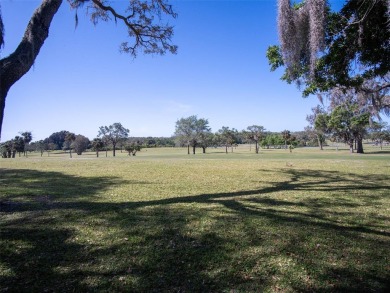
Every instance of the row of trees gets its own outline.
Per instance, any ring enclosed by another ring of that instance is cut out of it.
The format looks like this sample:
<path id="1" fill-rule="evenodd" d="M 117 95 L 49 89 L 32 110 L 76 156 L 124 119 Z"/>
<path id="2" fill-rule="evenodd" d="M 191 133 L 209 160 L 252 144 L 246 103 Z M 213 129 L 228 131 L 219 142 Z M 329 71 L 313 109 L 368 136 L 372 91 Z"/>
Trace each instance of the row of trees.
<path id="1" fill-rule="evenodd" d="M 214 147 L 221 146 L 225 147 L 225 152 L 228 153 L 228 147 L 232 147 L 238 144 L 247 143 L 254 144 L 255 148 L 255 153 L 259 153 L 259 147 L 268 148 L 274 148 L 303 146 L 318 146 L 322 150 L 327 140 L 334 142 L 344 143 L 348 145 L 351 153 L 356 149 L 357 153 L 363 153 L 363 139 L 369 139 L 382 147 L 383 142 L 390 142 L 390 128 L 384 121 L 369 121 L 373 118 L 369 112 L 359 107 L 354 99 L 354 95 L 347 96 L 342 93 L 337 103 L 333 98 L 333 103 L 327 111 L 320 105 L 312 109 L 312 114 L 307 116 L 307 121 L 311 124 L 302 131 L 292 133 L 288 129 L 278 133 L 268 132 L 263 126 L 257 125 L 248 126 L 245 130 L 239 131 L 234 128 L 224 126 L 216 132 L 212 133 L 207 119 L 202 118 L 198 119 L 196 115 L 190 116 L 186 118 L 182 118 L 177 121 L 174 136 L 178 145 L 187 147 L 187 153 L 190 154 L 190 146 L 194 155 L 197 147 L 202 148 L 204 154 L 207 147 L 213 146 Z"/>
<path id="2" fill-rule="evenodd" d="M 80 155 L 87 150 L 95 151 L 97 157 L 102 150 L 107 153 L 110 149 L 115 157 L 116 150 L 126 151 L 130 155 L 134 155 L 144 147 L 163 147 L 186 146 L 188 155 L 192 147 L 192 153 L 196 154 L 196 148 L 202 148 L 204 154 L 208 147 L 224 147 L 227 154 L 229 146 L 232 151 L 237 144 L 254 144 L 254 152 L 259 153 L 259 148 L 279 148 L 313 146 L 319 146 L 322 150 L 326 141 L 342 142 L 348 144 L 352 153 L 355 148 L 359 154 L 363 152 L 363 139 L 370 139 L 382 147 L 383 142 L 390 142 L 390 129 L 385 122 L 369 122 L 369 114 L 359 111 L 357 105 L 343 103 L 327 110 L 320 106 L 313 108 L 311 114 L 306 117 L 310 125 L 302 131 L 294 132 L 287 130 L 280 132 L 269 132 L 261 125 L 252 125 L 241 131 L 224 126 L 216 132 L 212 132 L 207 119 L 199 118 L 195 115 L 177 120 L 174 136 L 170 137 L 129 137 L 129 131 L 119 123 L 100 127 L 96 138 L 89 140 L 86 136 L 66 131 L 55 132 L 43 140 L 32 142 L 32 133 L 28 131 L 22 132 L 13 139 L 0 144 L 0 152 L 3 158 L 14 158 L 17 153 L 27 156 L 28 152 L 37 151 L 42 155 L 46 150 L 49 156 L 51 151 L 58 150 L 67 151 L 72 158 L 72 151 Z"/>
<path id="3" fill-rule="evenodd" d="M 0 144 L 0 151 L 3 158 L 14 158 L 17 152 L 27 154 L 26 151 L 40 151 L 42 156 L 44 151 L 47 151 L 49 156 L 50 151 L 59 150 L 67 151 L 72 158 L 72 151 L 80 155 L 88 149 L 95 151 L 97 156 L 99 156 L 99 152 L 105 150 L 107 155 L 108 150 L 112 150 L 114 157 L 118 148 L 123 149 L 133 156 L 143 147 L 170 146 L 174 146 L 174 142 L 172 138 L 155 138 L 151 137 L 145 138 L 129 138 L 129 129 L 124 128 L 121 123 L 113 123 L 112 125 L 100 127 L 96 138 L 91 141 L 85 136 L 80 134 L 77 135 L 71 132 L 65 130 L 53 133 L 47 138 L 43 140 L 32 142 L 32 132 L 22 132 L 20 136 L 16 136 L 15 138 Z"/>
<path id="4" fill-rule="evenodd" d="M 59 150 L 69 151 L 70 157 L 72 157 L 72 150 L 76 152 L 79 155 L 89 148 L 94 150 L 98 153 L 105 148 L 106 152 L 110 144 L 112 147 L 114 157 L 115 155 L 115 151 L 118 143 L 123 142 L 128 138 L 129 130 L 125 128 L 119 123 L 115 123 L 109 126 L 102 126 L 99 128 L 98 137 L 91 141 L 85 136 L 80 134 L 77 135 L 68 131 L 55 132 L 46 139 L 34 142 L 30 144 L 32 137 L 31 132 L 24 132 L 20 134 L 23 136 L 17 136 L 13 139 L 5 142 L 0 145 L 2 157 L 7 158 L 15 157 L 16 152 L 25 152 L 28 150 L 40 151 L 42 156 L 44 151 Z M 133 146 L 132 153 L 135 154 Z"/>
<path id="5" fill-rule="evenodd" d="M 17 151 L 19 154 L 24 153 L 24 155 L 27 155 L 27 145 L 31 142 L 32 138 L 32 136 L 31 132 L 25 131 L 26 132 L 21 132 L 14 138 L 1 144 L 0 145 L 0 152 L 3 158 L 15 158 Z"/>
<path id="6" fill-rule="evenodd" d="M 214 146 L 214 147 L 221 146 L 225 147 L 225 152 L 228 153 L 228 147 L 232 147 L 238 144 L 245 143 L 253 143 L 255 146 L 255 153 L 259 153 L 260 146 L 268 148 L 283 145 L 286 149 L 289 144 L 306 146 L 311 139 L 308 135 L 302 135 L 300 132 L 293 136 L 290 131 L 286 130 L 280 133 L 275 133 L 267 132 L 263 126 L 257 125 L 248 126 L 245 130 L 239 131 L 237 129 L 224 126 L 215 133 L 212 132 L 207 119 L 203 118 L 199 118 L 195 115 L 193 115 L 188 117 L 179 119 L 176 123 L 174 136 L 178 146 L 187 146 L 187 153 L 190 154 L 190 149 L 192 146 L 192 153 L 195 154 L 197 146 L 198 147 L 202 148 L 204 154 L 207 147 Z"/>

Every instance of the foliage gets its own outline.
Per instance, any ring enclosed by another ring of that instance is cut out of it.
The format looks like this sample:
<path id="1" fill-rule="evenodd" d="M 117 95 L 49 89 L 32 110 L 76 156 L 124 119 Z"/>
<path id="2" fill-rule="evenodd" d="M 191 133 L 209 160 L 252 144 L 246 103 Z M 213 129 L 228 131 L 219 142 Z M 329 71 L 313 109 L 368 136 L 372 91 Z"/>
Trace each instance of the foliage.
<path id="1" fill-rule="evenodd" d="M 238 131 L 234 128 L 230 129 L 229 127 L 224 126 L 220 129 L 219 129 L 216 135 L 217 135 L 220 145 L 225 146 L 225 152 L 228 153 L 228 147 L 231 147 L 233 153 L 233 147 L 237 142 L 238 135 Z"/>
<path id="2" fill-rule="evenodd" d="M 206 149 L 211 146 L 215 145 L 215 135 L 210 131 L 204 131 L 206 132 L 201 132 L 199 136 L 197 145 L 203 149 L 203 153 L 206 153 Z"/>
<path id="3" fill-rule="evenodd" d="M 255 125 L 251 125 L 253 126 L 248 126 L 246 131 L 243 131 L 245 137 L 255 142 L 255 153 L 258 154 L 259 152 L 259 144 L 260 142 L 264 137 L 265 128 L 263 126 Z"/>
<path id="4" fill-rule="evenodd" d="M 57 144 L 50 142 L 46 144 L 48 145 L 47 146 L 46 150 L 49 151 L 49 150 L 51 151 L 58 150 L 59 148 Z"/>
<path id="5" fill-rule="evenodd" d="M 42 156 L 44 151 L 47 150 L 47 146 L 48 147 L 46 143 L 42 140 L 38 141 L 36 141 L 32 143 L 31 144 L 32 149 L 41 153 L 41 157 Z"/>
<path id="6" fill-rule="evenodd" d="M 98 152 L 99 151 L 103 149 L 104 148 L 104 144 L 101 138 L 94 138 L 92 142 L 91 143 L 92 148 L 93 150 Z"/>
<path id="7" fill-rule="evenodd" d="M 105 143 L 111 143 L 113 147 L 113 156 L 115 156 L 116 145 L 121 141 L 124 141 L 128 136 L 130 131 L 122 126 L 121 123 L 114 123 L 114 124 L 107 126 L 101 126 L 99 129 L 98 136 L 103 138 L 101 140 Z"/>
<path id="8" fill-rule="evenodd" d="M 63 149 L 64 145 L 65 142 L 67 137 L 70 133 L 69 131 L 63 130 L 62 131 L 56 132 L 55 132 L 49 136 L 49 137 L 44 140 L 46 144 L 51 143 L 52 143 L 56 145 L 58 150 Z"/>
<path id="9" fill-rule="evenodd" d="M 187 147 L 187 153 L 190 154 L 189 147 L 192 146 L 194 155 L 195 153 L 196 146 L 201 145 L 205 146 L 209 142 L 208 138 L 211 130 L 208 124 L 208 120 L 203 118 L 198 118 L 195 114 L 186 118 L 182 118 L 176 121 L 175 127 L 175 131 L 174 135 L 177 142 L 181 145 L 185 144 Z"/>
<path id="10" fill-rule="evenodd" d="M 72 148 L 73 148 L 72 144 L 76 138 L 76 135 L 74 133 L 68 132 L 65 137 L 65 139 L 62 148 L 64 150 L 69 150 L 70 156 L 71 158 L 72 156 Z"/>
<path id="11" fill-rule="evenodd" d="M 353 144 L 354 140 L 362 140 L 362 136 L 369 124 L 369 114 L 360 112 L 356 104 L 347 104 L 349 103 L 337 106 L 328 114 L 322 114 L 318 115 L 315 124 L 317 128 L 327 128 L 333 135 L 349 145 L 350 149 L 350 152 L 353 152 Z M 363 150 L 359 151 L 357 152 L 363 152 Z"/>
<path id="12" fill-rule="evenodd" d="M 378 144 L 379 144 L 381 148 L 382 150 L 383 142 L 385 141 L 390 142 L 390 128 L 386 122 L 380 121 L 379 122 L 375 121 L 370 125 L 369 130 L 369 134 L 370 138 Z"/>
<path id="13" fill-rule="evenodd" d="M 132 138 L 138 141 L 142 141 L 142 144 L 146 147 L 173 147 L 176 145 L 174 137 L 152 137 L 148 136 L 150 137 L 134 137 Z"/>
<path id="14" fill-rule="evenodd" d="M 306 126 L 303 131 L 301 131 L 293 132 L 292 134 L 296 139 L 294 142 L 294 146 L 302 147 L 311 146 L 318 146 L 317 136 L 315 130 L 310 126 Z"/>
<path id="15" fill-rule="evenodd" d="M 77 155 L 81 155 L 88 147 L 90 143 L 90 142 L 88 138 L 84 136 L 79 134 L 80 135 L 75 135 L 75 137 L 71 145 L 71 146 L 77 154 Z"/>
<path id="16" fill-rule="evenodd" d="M 284 142 L 283 138 L 280 133 L 267 133 L 264 139 L 261 143 L 262 147 L 265 148 L 269 149 L 272 145 L 273 148 L 280 148 L 280 146 L 284 144 Z"/>
<path id="17" fill-rule="evenodd" d="M 285 66 L 285 72 L 282 79 L 290 83 L 295 82 L 299 85 L 305 84 L 304 96 L 311 94 L 329 91 L 335 87 L 354 88 L 356 91 L 371 95 L 370 100 L 381 91 L 390 87 L 388 75 L 390 68 L 390 30 L 386 28 L 389 21 L 389 2 L 384 0 L 366 1 L 347 0 L 340 12 L 333 12 L 328 8 L 324 8 L 325 0 L 306 0 L 298 7 L 291 7 L 289 0 L 278 0 L 279 6 L 278 18 L 280 46 L 270 46 L 267 55 L 272 71 L 281 66 Z M 381 104 L 379 100 L 377 106 L 380 111 Z M 315 24 L 314 31 L 312 25 L 312 19 Z M 373 86 L 366 83 L 377 83 Z M 322 47 L 321 54 L 317 54 Z"/>
<path id="18" fill-rule="evenodd" d="M 18 152 L 19 154 L 25 151 L 25 141 L 24 137 L 19 136 L 15 136 L 15 138 L 5 142 L 0 145 L 0 151 L 3 159 L 4 158 L 15 158 L 16 153 Z"/>
<path id="19" fill-rule="evenodd" d="M 291 132 L 288 130 L 283 130 L 281 133 L 281 137 L 282 135 L 284 142 L 286 150 L 287 149 L 287 145 L 290 144 L 292 137 Z"/>
<path id="20" fill-rule="evenodd" d="M 323 146 L 325 142 L 326 138 L 326 134 L 328 133 L 327 121 L 324 120 L 325 116 L 322 115 L 326 113 L 326 112 L 324 108 L 322 106 L 318 105 L 316 107 L 312 108 L 312 113 L 308 115 L 307 115 L 306 119 L 309 123 L 313 130 L 317 139 L 318 145 L 321 151 L 322 149 L 323 151 Z"/>
<path id="21" fill-rule="evenodd" d="M 31 131 L 23 131 L 25 132 L 20 132 L 20 134 L 23 138 L 23 140 L 25 144 L 26 145 L 27 145 L 31 142 L 33 138 L 32 133 Z"/>
<path id="22" fill-rule="evenodd" d="M 127 142 L 124 146 L 126 151 L 127 151 L 129 156 L 135 156 L 137 152 L 141 150 L 141 145 L 136 142 Z"/>
<path id="23" fill-rule="evenodd" d="M 178 47 L 170 43 L 173 36 L 173 27 L 162 23 L 162 16 L 170 16 L 175 18 L 177 15 L 173 10 L 172 6 L 165 0 L 139 1 L 130 1 L 123 15 L 113 8 L 115 6 L 107 5 L 105 1 L 99 0 L 84 1 L 80 0 L 68 0 L 72 8 L 76 9 L 76 26 L 78 17 L 77 11 L 88 2 L 86 10 L 90 17 L 92 23 L 96 25 L 101 21 L 107 22 L 111 20 L 111 17 L 115 18 L 115 22 L 121 22 L 127 29 L 129 38 L 133 39 L 133 43 L 123 42 L 120 47 L 121 52 L 129 53 L 135 57 L 138 51 L 148 54 L 158 54 L 162 55 L 166 52 L 176 53 Z"/>

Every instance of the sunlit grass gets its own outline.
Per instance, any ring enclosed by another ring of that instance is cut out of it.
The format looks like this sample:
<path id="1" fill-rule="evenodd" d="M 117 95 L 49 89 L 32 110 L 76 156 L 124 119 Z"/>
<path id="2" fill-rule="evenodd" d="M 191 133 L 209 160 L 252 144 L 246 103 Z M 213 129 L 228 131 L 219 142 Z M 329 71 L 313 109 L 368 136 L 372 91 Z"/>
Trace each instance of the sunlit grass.
<path id="1" fill-rule="evenodd" d="M 389 202 L 390 156 L 387 150 L 367 149 L 367 155 L 350 155 L 346 149 L 330 149 L 320 152 L 315 149 L 264 150 L 258 155 L 249 152 L 248 147 L 241 146 L 226 155 L 223 149 L 209 149 L 207 154 L 186 155 L 186 149 L 146 149 L 133 158 L 119 152 L 115 158 L 101 153 L 98 159 L 92 152 L 71 159 L 64 153 L 54 153 L 0 161 L 0 291 L 108 291 L 147 292 L 247 292 L 338 291 L 385 292 L 389 287 L 390 206 Z"/>

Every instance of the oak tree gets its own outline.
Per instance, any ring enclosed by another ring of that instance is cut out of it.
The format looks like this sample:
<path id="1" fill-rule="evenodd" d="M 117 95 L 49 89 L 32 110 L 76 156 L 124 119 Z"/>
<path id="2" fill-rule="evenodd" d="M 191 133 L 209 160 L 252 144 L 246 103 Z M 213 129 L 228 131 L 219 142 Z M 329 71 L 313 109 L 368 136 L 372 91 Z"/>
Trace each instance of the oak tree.
<path id="1" fill-rule="evenodd" d="M 196 147 L 201 145 L 201 143 L 204 147 L 207 142 L 207 138 L 211 130 L 208 124 L 208 120 L 203 118 L 198 118 L 195 114 L 186 118 L 182 118 L 176 121 L 175 130 L 174 134 L 179 144 L 185 144 L 187 147 L 187 153 L 190 154 L 190 145 L 193 149 L 193 154 L 195 154 Z"/>
<path id="2" fill-rule="evenodd" d="M 112 125 L 108 126 L 101 126 L 99 129 L 98 136 L 101 137 L 104 142 L 109 142 L 112 144 L 113 150 L 113 155 L 115 158 L 115 155 L 116 147 L 119 142 L 124 140 L 128 138 L 129 133 L 129 129 L 124 128 L 121 123 L 113 123 Z"/>
<path id="3" fill-rule="evenodd" d="M 307 0 L 292 6 L 290 0 L 278 0 L 278 21 L 280 46 L 272 46 L 268 48 L 267 55 L 272 71 L 282 66 L 286 69 L 282 78 L 289 83 L 295 82 L 299 86 L 304 85 L 303 95 L 307 96 L 311 94 L 324 93 L 337 87 L 347 89 L 353 89 L 375 107 L 377 111 L 390 108 L 390 100 L 384 96 L 383 91 L 390 88 L 390 34 L 389 17 L 390 1 L 384 0 L 361 1 L 355 0 L 347 0 L 339 12 L 333 12 L 325 0 Z"/>
<path id="4" fill-rule="evenodd" d="M 130 54 L 135 57 L 139 51 L 149 54 L 163 54 L 167 52 L 175 53 L 178 47 L 170 43 L 173 35 L 173 27 L 168 24 L 162 23 L 164 16 L 176 17 L 176 14 L 166 0 L 130 0 L 126 9 L 122 12 L 104 0 L 43 0 L 33 14 L 27 26 L 23 37 L 15 51 L 5 58 L 0 59 L 0 137 L 7 94 L 12 86 L 24 75 L 28 72 L 34 63 L 43 45 L 49 34 L 49 30 L 53 19 L 63 2 L 68 2 L 71 8 L 75 10 L 75 21 L 77 27 L 78 19 L 78 10 L 84 8 L 95 26 L 100 21 L 109 21 L 113 20 L 127 27 L 128 37 L 132 40 L 123 42 L 120 46 L 121 51 Z M 4 32 L 5 30 L 0 9 L 0 50 L 4 43 Z"/>
<path id="5" fill-rule="evenodd" d="M 90 143 L 90 142 L 88 138 L 84 136 L 79 134 L 80 135 L 75 135 L 75 137 L 71 145 L 71 146 L 77 154 L 77 155 L 81 155 L 88 147 Z"/>

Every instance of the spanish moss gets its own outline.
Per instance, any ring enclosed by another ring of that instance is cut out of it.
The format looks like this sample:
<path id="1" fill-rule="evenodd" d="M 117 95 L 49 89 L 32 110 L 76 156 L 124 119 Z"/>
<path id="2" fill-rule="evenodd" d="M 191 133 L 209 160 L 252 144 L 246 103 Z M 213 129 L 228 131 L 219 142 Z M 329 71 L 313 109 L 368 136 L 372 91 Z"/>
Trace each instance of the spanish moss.
<path id="1" fill-rule="evenodd" d="M 306 60 L 310 65 L 310 73 L 313 74 L 318 54 L 323 48 L 324 40 L 324 33 L 326 6 L 326 0 L 308 0 L 298 5 L 292 6 L 290 0 L 278 0 L 278 28 L 283 60 L 286 66 L 289 75 L 294 79 L 294 73 L 299 66 L 300 60 Z"/>

